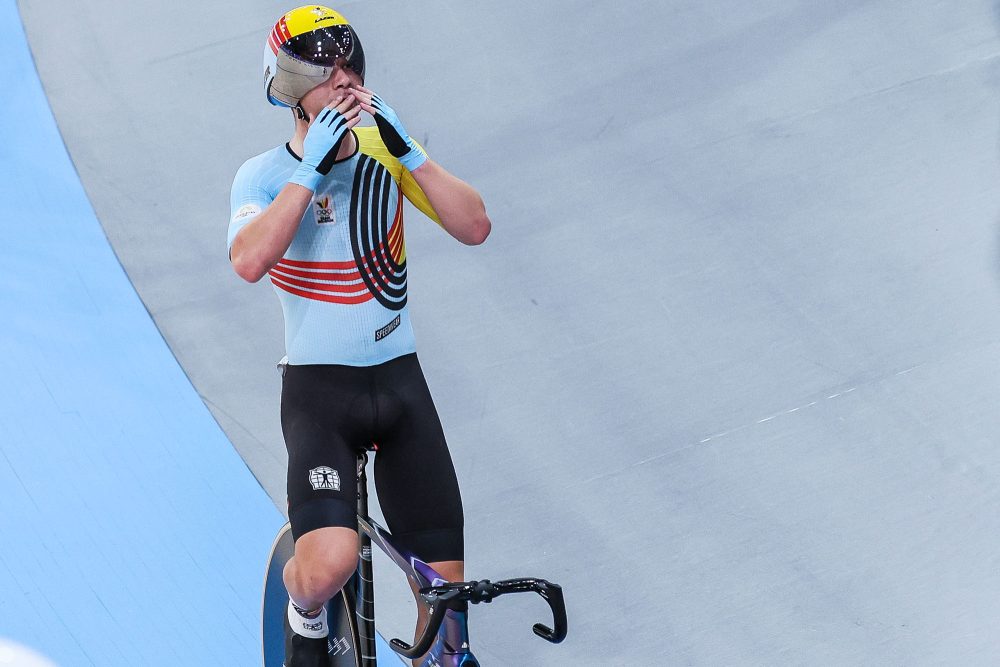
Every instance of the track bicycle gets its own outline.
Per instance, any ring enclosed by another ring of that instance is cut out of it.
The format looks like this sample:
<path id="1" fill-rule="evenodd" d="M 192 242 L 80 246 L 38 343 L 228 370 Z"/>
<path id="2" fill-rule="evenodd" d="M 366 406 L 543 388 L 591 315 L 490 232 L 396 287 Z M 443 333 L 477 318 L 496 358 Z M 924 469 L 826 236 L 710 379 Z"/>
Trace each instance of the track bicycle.
<path id="1" fill-rule="evenodd" d="M 369 517 L 366 468 L 368 451 L 359 453 L 357 469 L 359 548 L 359 568 L 339 593 L 326 604 L 330 631 L 328 646 L 331 667 L 372 667 L 376 664 L 375 615 L 373 582 L 372 543 L 382 550 L 394 564 L 418 584 L 420 601 L 428 606 L 428 621 L 420 635 L 412 645 L 400 639 L 390 639 L 389 646 L 403 658 L 414 659 L 426 654 L 420 667 L 480 667 L 471 649 L 467 622 L 468 604 L 490 603 L 498 597 L 513 593 L 536 593 L 547 602 L 553 616 L 553 627 L 537 623 L 533 626 L 534 634 L 552 643 L 560 643 L 567 635 L 567 619 L 562 590 L 559 585 L 538 578 L 522 578 L 493 582 L 489 580 L 458 582 L 447 582 L 429 565 L 393 544 L 391 534 Z M 264 667 L 282 667 L 285 652 L 284 621 L 288 599 L 281 575 L 284 567 L 295 551 L 289 524 L 285 524 L 279 532 L 272 547 L 265 579 L 262 615 L 262 647 Z"/>

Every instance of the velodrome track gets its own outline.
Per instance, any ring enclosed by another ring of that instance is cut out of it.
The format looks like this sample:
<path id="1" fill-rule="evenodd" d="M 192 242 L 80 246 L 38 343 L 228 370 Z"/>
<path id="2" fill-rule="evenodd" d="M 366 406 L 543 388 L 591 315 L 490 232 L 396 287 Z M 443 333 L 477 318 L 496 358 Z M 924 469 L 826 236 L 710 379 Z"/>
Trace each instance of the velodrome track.
<path id="1" fill-rule="evenodd" d="M 513 2 L 344 2 L 337 6 L 355 23 L 369 55 L 369 84 L 389 101 L 434 158 L 482 190 L 495 232 L 482 248 L 462 248 L 413 212 L 407 220 L 411 305 L 421 357 L 451 444 L 465 498 L 470 577 L 545 576 L 566 586 L 571 636 L 557 648 L 532 637 L 529 626 L 544 615 L 540 603 L 505 601 L 473 611 L 476 652 L 487 665 L 996 664 L 1000 659 L 1000 451 L 1000 310 L 998 306 L 998 138 L 1000 59 L 996 2 L 908 3 L 900 0 L 557 3 Z M 267 28 L 291 5 L 269 1 L 229 3 L 21 0 L 19 6 L 49 102 L 97 218 L 166 343 L 237 451 L 278 506 L 283 504 L 283 450 L 277 416 L 281 315 L 267 285 L 241 285 L 224 258 L 229 185 L 241 161 L 286 139 L 289 117 L 262 101 L 258 60 Z M 59 509 L 105 518 L 113 541 L 101 554 L 39 548 L 31 513 L 4 513 L 4 530 L 30 536 L 15 542 L 15 601 L 2 589 L 19 637 L 46 651 L 54 640 L 25 611 L 62 614 L 61 629 L 106 650 L 128 652 L 128 633 L 103 633 L 151 598 L 129 598 L 128 583 L 82 579 L 103 558 L 124 558 L 160 535 L 132 501 L 163 501 L 155 515 L 203 546 L 214 535 L 225 569 L 167 552 L 175 588 L 196 589 L 200 599 L 175 597 L 177 626 L 157 629 L 157 641 L 203 641 L 195 614 L 220 587 L 235 618 L 257 603 L 251 594 L 219 582 L 257 575 L 260 546 L 280 519 L 259 494 L 158 340 L 140 351 L 107 339 L 119 326 L 72 327 L 60 349 L 109 351 L 85 378 L 111 382 L 156 437 L 140 437 L 101 390 L 47 394 L 22 348 L 40 344 L 49 329 L 13 320 L 5 336 L 4 426 L 26 444 L 7 466 L 44 487 L 77 490 Z M 102 459 L 103 429 L 87 456 L 70 447 L 71 399 L 99 402 L 91 430 L 121 423 L 122 441 L 156 451 L 153 483 L 185 492 L 150 494 L 131 473 L 147 456 Z M 4 248 L 11 282 L 67 297 L 43 312 L 60 318 L 95 301 L 34 271 L 68 265 L 32 236 L 29 256 Z M 395 591 L 378 591 L 379 617 L 403 631 L 409 611 Z M 5 124 L 15 143 L 29 141 L 23 102 L 6 98 Z M 58 220 L 87 206 L 79 190 L 70 209 L 45 189 L 37 203 Z M 74 514 L 63 517 L 74 550 L 96 538 Z M 11 225 L 11 235 L 46 234 L 54 227 Z M 224 509 L 237 498 L 258 503 L 236 514 Z M 151 380 L 157 358 L 174 380 Z M 37 169 L 52 183 L 58 172 L 47 159 Z M 90 267 L 80 241 L 69 258 Z"/>
<path id="2" fill-rule="evenodd" d="M 0 2 L 3 84 L 8 93 L 0 101 L 4 148 L 0 153 L 0 215 L 4 235 L 0 255 L 7 272 L 0 298 L 0 367 L 6 380 L 0 388 L 0 636 L 35 648 L 63 666 L 206 665 L 257 665 L 260 660 L 260 613 L 264 560 L 283 519 L 215 422 L 156 329 L 110 247 L 67 155 L 35 72 L 14 3 Z M 384 665 L 400 664 L 383 643 Z"/>
<path id="3" fill-rule="evenodd" d="M 263 566 L 245 555 L 267 549 L 281 518 L 196 395 L 138 299 L 96 220 L 64 148 L 36 76 L 13 2 L 0 3 L 4 87 L 9 91 L 0 104 L 4 135 L 2 196 L 4 288 L 0 296 L 3 383 L 0 392 L 0 485 L 3 509 L 0 513 L 0 634 L 35 647 L 62 665 L 249 664 L 259 652 L 254 610 L 259 604 Z"/>

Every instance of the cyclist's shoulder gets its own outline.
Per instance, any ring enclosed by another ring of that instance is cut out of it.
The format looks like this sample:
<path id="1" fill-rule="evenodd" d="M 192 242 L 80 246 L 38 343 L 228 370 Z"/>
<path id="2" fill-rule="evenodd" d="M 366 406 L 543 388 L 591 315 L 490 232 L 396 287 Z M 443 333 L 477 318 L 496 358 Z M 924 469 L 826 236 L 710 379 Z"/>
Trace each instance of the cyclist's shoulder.
<path id="1" fill-rule="evenodd" d="M 282 144 L 250 158 L 243 162 L 237 171 L 235 180 L 248 179 L 258 180 L 273 175 L 275 171 L 284 171 L 295 168 L 297 161 L 286 144 Z"/>

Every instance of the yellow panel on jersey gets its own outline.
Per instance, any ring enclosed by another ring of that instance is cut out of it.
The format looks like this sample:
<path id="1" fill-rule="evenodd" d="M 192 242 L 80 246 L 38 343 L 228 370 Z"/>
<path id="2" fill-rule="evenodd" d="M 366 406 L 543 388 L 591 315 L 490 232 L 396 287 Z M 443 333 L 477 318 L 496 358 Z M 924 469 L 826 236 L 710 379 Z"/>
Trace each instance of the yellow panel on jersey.
<path id="1" fill-rule="evenodd" d="M 436 223 L 440 225 L 440 220 L 426 196 L 413 177 L 388 150 L 381 138 L 376 127 L 358 127 L 353 130 L 358 138 L 360 151 L 374 158 L 385 167 L 399 184 L 403 195 L 419 210 Z M 418 148 L 426 154 L 422 146 L 418 144 Z"/>

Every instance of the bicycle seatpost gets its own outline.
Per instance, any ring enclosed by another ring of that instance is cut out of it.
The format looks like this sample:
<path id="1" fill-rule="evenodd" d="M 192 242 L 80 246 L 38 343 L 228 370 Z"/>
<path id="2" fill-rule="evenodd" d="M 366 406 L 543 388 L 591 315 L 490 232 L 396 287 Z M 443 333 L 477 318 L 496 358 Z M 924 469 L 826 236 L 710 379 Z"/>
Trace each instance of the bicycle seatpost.
<path id="1" fill-rule="evenodd" d="M 359 555 L 357 591 L 358 597 L 358 607 L 356 611 L 362 658 L 370 662 L 376 660 L 376 645 L 374 621 L 374 596 L 372 550 L 371 541 L 367 534 L 359 530 Z M 357 465 L 357 516 L 368 519 L 368 500 L 366 467 L 368 460 L 368 453 L 363 451 L 358 454 Z"/>

